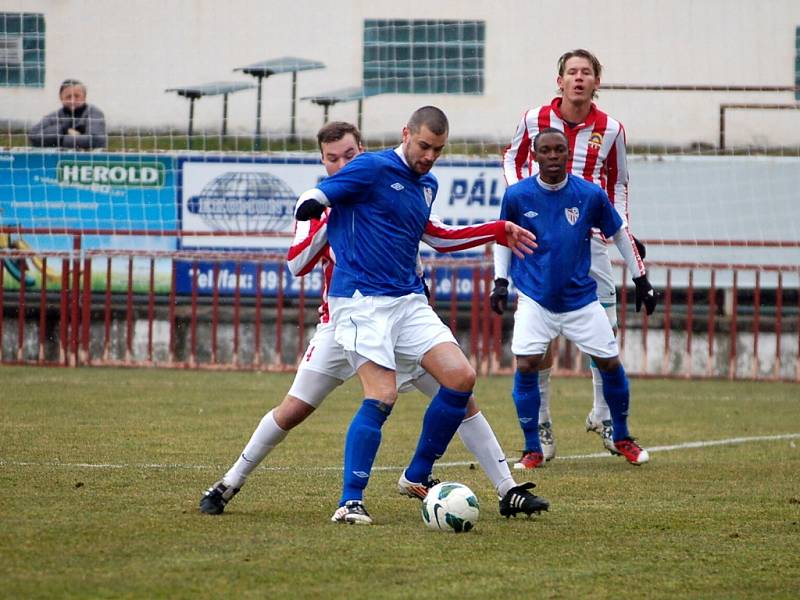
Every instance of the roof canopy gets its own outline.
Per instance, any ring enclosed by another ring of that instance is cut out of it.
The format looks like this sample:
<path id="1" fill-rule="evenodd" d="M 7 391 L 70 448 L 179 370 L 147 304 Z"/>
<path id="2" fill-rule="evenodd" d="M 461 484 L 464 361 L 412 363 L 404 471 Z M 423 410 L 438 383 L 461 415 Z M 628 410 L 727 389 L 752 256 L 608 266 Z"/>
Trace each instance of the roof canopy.
<path id="1" fill-rule="evenodd" d="M 245 82 L 214 82 L 210 83 L 170 88 L 164 91 L 175 92 L 179 95 L 189 98 L 199 98 L 203 96 L 219 95 L 233 93 L 241 90 L 254 88 L 256 84 Z"/>
<path id="2" fill-rule="evenodd" d="M 320 69 L 325 67 L 324 63 L 312 60 L 294 57 L 282 57 L 279 58 L 267 60 L 240 67 L 235 68 L 234 71 L 241 71 L 247 74 L 258 77 L 267 77 L 274 74 L 303 71 L 307 70 Z"/>

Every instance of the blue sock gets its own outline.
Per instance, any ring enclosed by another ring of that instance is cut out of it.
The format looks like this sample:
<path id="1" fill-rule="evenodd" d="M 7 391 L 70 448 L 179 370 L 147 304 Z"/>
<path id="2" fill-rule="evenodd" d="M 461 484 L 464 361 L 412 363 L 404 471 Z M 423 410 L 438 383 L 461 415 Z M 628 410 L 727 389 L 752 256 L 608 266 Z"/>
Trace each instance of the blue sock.
<path id="1" fill-rule="evenodd" d="M 611 414 L 613 429 L 613 440 L 618 441 L 625 438 L 630 437 L 627 422 L 629 407 L 629 388 L 628 379 L 621 364 L 618 368 L 612 371 L 600 371 L 603 385 L 603 392 Z"/>
<path id="2" fill-rule="evenodd" d="M 422 428 L 415 454 L 406 470 L 405 475 L 408 480 L 417 483 L 426 483 L 430 477 L 434 462 L 443 455 L 449 443 L 466 415 L 466 407 L 472 392 L 462 392 L 441 386 L 439 391 L 430 402 L 423 419 Z"/>
<path id="3" fill-rule="evenodd" d="M 514 376 L 514 385 L 512 394 L 521 428 L 525 439 L 525 451 L 542 452 L 538 429 L 538 421 L 541 398 L 539 388 L 538 370 L 528 373 L 517 370 Z"/>
<path id="4" fill-rule="evenodd" d="M 364 490 L 367 485 L 371 469 L 381 441 L 381 428 L 391 411 L 391 407 L 375 399 L 365 399 L 351 421 L 346 437 L 344 455 L 343 488 L 339 506 L 343 506 L 347 500 L 362 500 Z"/>

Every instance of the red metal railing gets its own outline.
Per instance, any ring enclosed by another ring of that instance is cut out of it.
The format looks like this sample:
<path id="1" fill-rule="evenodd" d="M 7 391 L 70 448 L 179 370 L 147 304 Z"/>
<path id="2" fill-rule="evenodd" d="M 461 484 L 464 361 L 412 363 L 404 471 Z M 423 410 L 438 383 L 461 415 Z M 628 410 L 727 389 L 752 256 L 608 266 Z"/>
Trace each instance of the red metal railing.
<path id="1" fill-rule="evenodd" d="M 253 296 L 241 293 L 242 269 L 245 264 L 255 265 L 256 283 L 261 281 L 265 263 L 286 264 L 282 254 L 261 252 L 137 251 L 85 250 L 76 241 L 70 251 L 39 252 L 40 266 L 34 290 L 27 283 L 33 251 L 4 249 L 0 257 L 18 261 L 21 278 L 17 281 L 0 261 L 0 362 L 5 364 L 158 366 L 175 368 L 293 370 L 315 322 L 318 298 L 309 296 L 303 283 L 295 297 L 289 297 L 279 275 L 275 296 L 267 296 L 257 284 Z M 797 284 L 800 266 L 673 262 L 648 262 L 650 272 L 663 274 L 660 308 L 650 319 L 632 311 L 629 287 L 619 290 L 619 339 L 626 368 L 631 374 L 676 377 L 717 377 L 800 381 L 800 291 Z M 513 363 L 509 348 L 512 315 L 496 316 L 489 308 L 488 298 L 492 284 L 492 264 L 485 257 L 466 260 L 440 259 L 429 261 L 431 289 L 438 291 L 431 303 L 459 337 L 463 348 L 481 374 L 510 372 Z M 586 362 L 570 343 L 558 342 L 556 373 L 585 374 Z M 192 263 L 191 288 L 185 295 L 177 292 L 176 261 Z M 220 262 L 235 263 L 233 293 L 223 297 L 220 287 Z M 200 294 L 198 262 L 213 262 L 211 294 Z M 156 291 L 155 276 L 158 264 L 169 260 L 169 290 Z M 145 290 L 137 292 L 134 285 L 135 264 L 145 264 Z M 125 263 L 124 283 L 114 282 L 113 260 Z M 697 272 L 708 275 L 708 286 L 697 288 Z M 743 290 L 740 284 L 743 273 L 754 282 Z M 777 282 L 766 289 L 763 282 L 767 273 Z M 457 274 L 456 268 L 470 272 L 467 280 Z M 686 283 L 678 287 L 673 286 L 678 274 Z M 462 288 L 468 285 L 471 289 L 465 299 Z M 720 285 L 723 274 L 730 284 Z M 61 264 L 60 274 L 51 266 Z"/>

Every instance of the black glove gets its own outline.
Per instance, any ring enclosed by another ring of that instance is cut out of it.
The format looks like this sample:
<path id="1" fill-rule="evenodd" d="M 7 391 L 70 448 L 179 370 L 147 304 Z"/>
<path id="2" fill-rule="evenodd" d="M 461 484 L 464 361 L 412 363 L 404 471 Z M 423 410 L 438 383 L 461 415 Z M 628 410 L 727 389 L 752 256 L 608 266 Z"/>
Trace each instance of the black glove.
<path id="1" fill-rule="evenodd" d="M 430 300 L 431 298 L 431 291 L 424 277 L 421 277 L 422 285 L 423 283 L 424 293 L 427 299 Z"/>
<path id="2" fill-rule="evenodd" d="M 299 221 L 307 221 L 313 219 L 320 219 L 324 212 L 325 207 L 322 203 L 312 198 L 311 198 L 304 201 L 296 210 L 295 218 Z"/>
<path id="3" fill-rule="evenodd" d="M 505 278 L 498 278 L 494 280 L 494 288 L 490 296 L 490 305 L 492 310 L 499 315 L 503 314 L 507 307 L 508 299 L 508 289 L 509 281 Z"/>
<path id="4" fill-rule="evenodd" d="M 647 315 L 651 315 L 654 311 L 657 304 L 655 293 L 646 275 L 641 276 L 633 279 L 635 286 L 635 300 L 636 312 L 640 312 L 643 303 L 644 304 Z"/>
<path id="5" fill-rule="evenodd" d="M 636 247 L 638 253 L 641 259 L 644 260 L 646 256 L 646 246 L 639 240 L 633 235 L 633 240 Z"/>

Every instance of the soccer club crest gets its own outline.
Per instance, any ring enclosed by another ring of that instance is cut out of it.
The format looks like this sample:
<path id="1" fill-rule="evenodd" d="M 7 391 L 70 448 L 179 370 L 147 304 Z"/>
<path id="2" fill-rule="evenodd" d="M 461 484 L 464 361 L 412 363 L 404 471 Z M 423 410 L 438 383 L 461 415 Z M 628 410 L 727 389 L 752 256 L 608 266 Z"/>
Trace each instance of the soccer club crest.
<path id="1" fill-rule="evenodd" d="M 604 137 L 602 133 L 598 132 L 593 132 L 589 138 L 588 145 L 593 148 L 599 150 L 602 145 Z"/>
<path id="2" fill-rule="evenodd" d="M 427 206 L 430 207 L 433 201 L 433 192 L 432 188 L 428 187 L 424 187 L 423 189 L 425 202 L 426 202 Z"/>
<path id="3" fill-rule="evenodd" d="M 565 208 L 565 215 L 568 222 L 573 226 L 577 223 L 580 215 L 578 207 L 571 207 L 569 208 Z"/>

